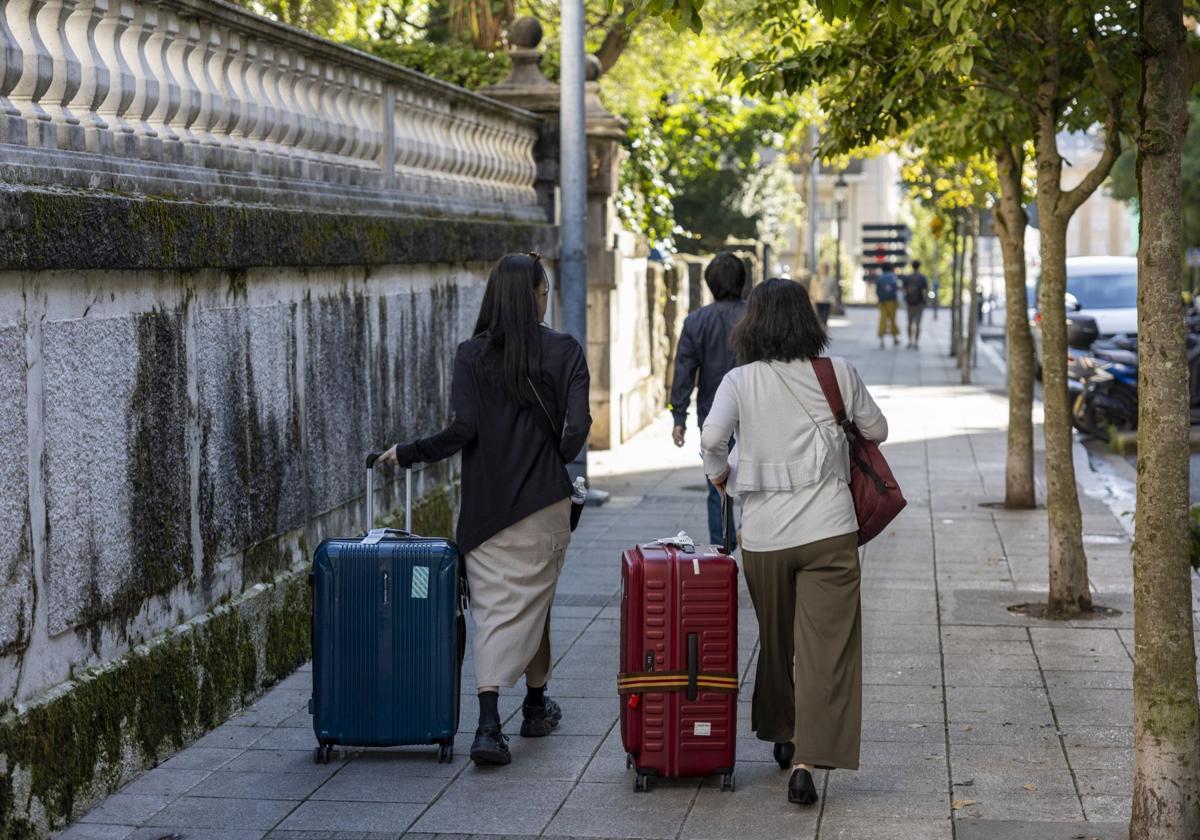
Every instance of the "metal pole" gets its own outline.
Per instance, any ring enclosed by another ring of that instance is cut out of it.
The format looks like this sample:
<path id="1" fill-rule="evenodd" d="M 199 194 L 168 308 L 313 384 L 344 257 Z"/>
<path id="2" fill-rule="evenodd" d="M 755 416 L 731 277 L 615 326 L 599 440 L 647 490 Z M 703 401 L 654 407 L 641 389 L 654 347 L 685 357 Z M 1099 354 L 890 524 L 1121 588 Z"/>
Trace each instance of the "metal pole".
<path id="1" fill-rule="evenodd" d="M 844 219 L 844 201 L 839 199 L 836 203 L 836 217 L 837 229 L 835 263 L 835 285 L 834 300 L 829 302 L 832 304 L 840 302 L 840 291 L 842 283 L 842 231 Z"/>
<path id="2" fill-rule="evenodd" d="M 587 142 L 585 118 L 584 21 L 583 0 L 563 0 L 561 7 L 560 109 L 560 181 L 561 201 L 560 236 L 561 245 L 559 267 L 562 329 L 577 339 L 587 351 L 587 247 L 586 239 L 587 185 Z M 572 476 L 586 475 L 586 447 L 571 468 Z"/>
<path id="3" fill-rule="evenodd" d="M 584 88 L 584 16 L 582 0 L 563 0 L 561 16 L 560 104 L 561 249 L 560 260 L 560 289 L 564 330 L 586 345 L 586 279 L 587 141 L 585 125 Z"/>
<path id="4" fill-rule="evenodd" d="M 808 200 L 809 205 L 808 222 L 808 266 L 811 277 L 816 278 L 818 267 L 817 242 L 818 212 L 818 174 L 819 162 L 817 148 L 819 141 L 819 132 L 815 123 L 809 126 L 809 145 L 811 156 L 810 160 Z"/>

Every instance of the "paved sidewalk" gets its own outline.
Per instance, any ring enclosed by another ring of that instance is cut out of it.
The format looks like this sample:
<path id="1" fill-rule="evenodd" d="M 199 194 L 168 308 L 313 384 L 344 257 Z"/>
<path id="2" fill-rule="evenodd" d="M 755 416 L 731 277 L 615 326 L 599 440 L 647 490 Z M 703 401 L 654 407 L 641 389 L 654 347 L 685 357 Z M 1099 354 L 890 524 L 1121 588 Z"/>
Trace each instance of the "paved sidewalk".
<path id="1" fill-rule="evenodd" d="M 1130 562 L 1127 532 L 1103 501 L 1084 496 L 1084 519 L 1096 600 L 1123 611 L 1119 617 L 1071 623 L 1040 622 L 1009 613 L 1008 605 L 1044 598 L 1047 574 L 1045 512 L 1012 513 L 981 505 L 1002 499 L 1006 410 L 1001 373 L 982 358 L 977 373 L 982 385 L 962 387 L 945 353 L 945 312 L 920 352 L 875 348 L 872 311 L 858 310 L 834 322 L 834 348 L 858 367 L 892 424 L 887 454 L 910 502 L 898 522 L 864 551 L 865 688 L 862 769 L 820 774 L 821 806 L 804 811 L 785 802 L 786 778 L 748 728 L 757 637 L 753 613 L 743 593 L 740 631 L 743 690 L 736 793 L 722 793 L 714 781 L 659 782 L 649 794 L 635 794 L 620 744 L 614 683 L 618 645 L 618 556 L 627 544 L 685 530 L 704 535 L 704 492 L 694 429 L 682 451 L 670 446 L 668 417 L 617 452 L 593 454 L 593 480 L 614 494 L 609 506 L 586 511 L 561 580 L 553 630 L 557 664 L 550 692 L 564 706 L 564 723 L 550 739 L 512 739 L 514 763 L 505 769 L 477 770 L 464 759 L 474 725 L 471 662 L 464 669 L 463 726 L 454 763 L 438 765 L 434 749 L 343 751 L 327 766 L 313 765 L 308 668 L 291 676 L 245 712 L 109 798 L 61 837 L 186 840 L 477 835 L 673 838 L 819 838 L 823 840 L 1049 840 L 1125 838 L 1132 773 Z M 521 692 L 514 689 L 500 704 L 515 734 Z"/>

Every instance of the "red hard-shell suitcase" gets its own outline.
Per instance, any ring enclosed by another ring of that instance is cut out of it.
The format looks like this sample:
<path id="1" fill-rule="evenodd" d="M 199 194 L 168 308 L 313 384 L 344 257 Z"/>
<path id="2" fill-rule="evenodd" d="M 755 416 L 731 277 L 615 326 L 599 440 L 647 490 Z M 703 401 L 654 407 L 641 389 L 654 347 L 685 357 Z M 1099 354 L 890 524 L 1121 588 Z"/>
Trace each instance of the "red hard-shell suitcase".
<path id="1" fill-rule="evenodd" d="M 646 792 L 649 778 L 722 776 L 722 790 L 734 790 L 738 682 L 737 643 L 737 564 L 717 546 L 650 543 L 622 553 L 621 647 L 618 686 L 621 702 L 621 730 L 629 768 L 636 769 L 635 791 Z"/>

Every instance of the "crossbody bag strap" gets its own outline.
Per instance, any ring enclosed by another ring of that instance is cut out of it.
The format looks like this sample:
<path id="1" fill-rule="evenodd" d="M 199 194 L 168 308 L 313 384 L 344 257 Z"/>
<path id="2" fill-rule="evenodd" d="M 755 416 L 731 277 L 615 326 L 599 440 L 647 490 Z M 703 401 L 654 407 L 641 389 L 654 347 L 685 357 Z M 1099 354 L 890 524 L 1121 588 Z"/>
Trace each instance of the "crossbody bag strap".
<path id="1" fill-rule="evenodd" d="M 548 428 L 542 425 L 539 417 L 537 421 L 539 425 L 551 440 L 555 452 L 563 463 L 566 464 L 565 460 L 562 455 L 560 447 L 561 441 L 561 434 L 555 429 L 553 421 L 537 389 L 533 384 L 531 380 L 527 376 L 527 381 L 534 395 L 549 426 Z"/>

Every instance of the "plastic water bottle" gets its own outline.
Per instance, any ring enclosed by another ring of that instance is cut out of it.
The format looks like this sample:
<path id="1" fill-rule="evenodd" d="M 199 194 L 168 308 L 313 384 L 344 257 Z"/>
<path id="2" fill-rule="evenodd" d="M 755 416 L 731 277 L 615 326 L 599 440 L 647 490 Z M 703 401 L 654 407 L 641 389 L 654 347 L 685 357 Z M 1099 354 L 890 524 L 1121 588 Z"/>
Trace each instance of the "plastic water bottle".
<path id="1" fill-rule="evenodd" d="M 582 505 L 586 502 L 588 495 L 587 481 L 583 476 L 579 476 L 574 481 L 571 499 L 574 505 Z"/>

